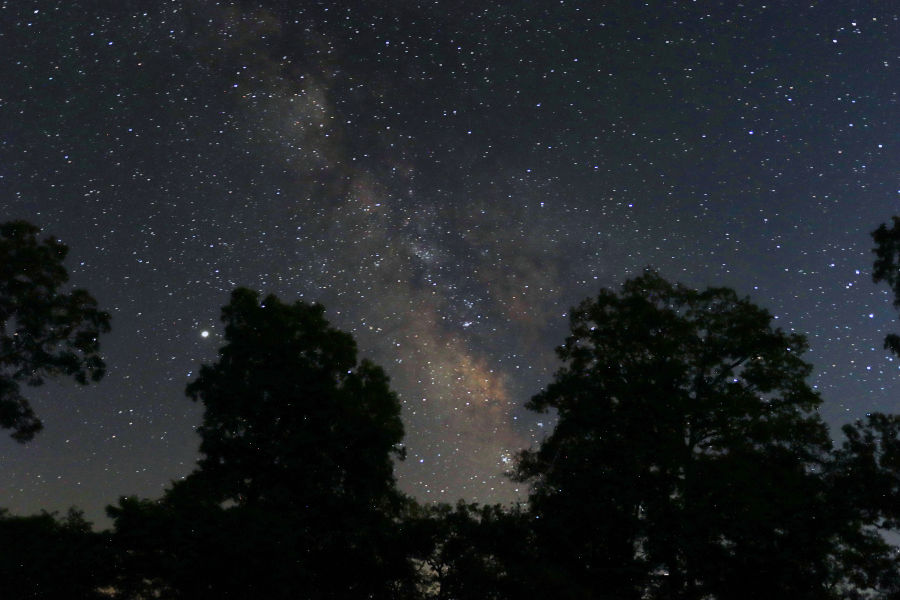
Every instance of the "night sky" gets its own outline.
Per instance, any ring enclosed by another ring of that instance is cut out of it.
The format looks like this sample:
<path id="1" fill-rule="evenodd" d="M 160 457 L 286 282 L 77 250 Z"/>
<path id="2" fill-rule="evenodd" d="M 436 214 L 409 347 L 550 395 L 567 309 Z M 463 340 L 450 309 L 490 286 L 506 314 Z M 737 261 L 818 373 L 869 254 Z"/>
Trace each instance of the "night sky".
<path id="1" fill-rule="evenodd" d="M 871 284 L 871 230 L 900 210 L 900 5 L 890 1 L 567 1 L 209 2 L 0 1 L 0 219 L 25 218 L 69 244 L 72 284 L 88 289 L 113 316 L 113 331 L 101 341 L 109 370 L 103 382 L 82 389 L 61 381 L 28 393 L 46 428 L 33 442 L 21 446 L 0 431 L 0 504 L 19 514 L 78 505 L 102 525 L 103 507 L 130 493 L 153 498 L 195 466 L 201 409 L 183 395 L 201 363 L 213 361 L 223 337 L 218 312 L 236 285 L 324 304 L 331 323 L 354 334 L 362 354 L 385 367 L 403 403 L 408 459 L 398 467 L 400 487 L 423 501 L 510 502 L 527 490 L 503 476 L 516 450 L 538 443 L 553 425 L 552 416 L 528 413 L 522 404 L 552 377 L 569 307 L 603 287 L 615 287 L 648 265 L 691 286 L 729 285 L 771 310 L 781 328 L 808 333 L 814 383 L 826 399 L 821 413 L 834 428 L 873 410 L 900 411 L 900 371 L 881 346 L 884 333 L 900 329 L 887 287 Z"/>

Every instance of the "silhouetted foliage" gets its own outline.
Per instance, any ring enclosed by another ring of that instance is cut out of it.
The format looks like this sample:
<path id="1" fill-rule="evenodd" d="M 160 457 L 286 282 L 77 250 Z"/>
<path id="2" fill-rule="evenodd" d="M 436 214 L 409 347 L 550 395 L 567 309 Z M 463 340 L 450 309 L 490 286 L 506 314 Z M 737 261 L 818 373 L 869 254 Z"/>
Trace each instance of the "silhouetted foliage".
<path id="1" fill-rule="evenodd" d="M 405 536 L 412 541 L 411 548 L 419 565 L 419 597 L 439 600 L 498 600 L 531 597 L 545 597 L 539 589 L 541 565 L 537 562 L 528 514 L 517 507 L 506 509 L 498 505 L 481 506 L 460 502 L 455 506 L 444 504 L 416 508 L 407 518 L 405 524 Z"/>
<path id="2" fill-rule="evenodd" d="M 900 309 L 900 217 L 894 216 L 892 220 L 892 225 L 890 229 L 883 223 L 871 234 L 876 245 L 873 251 L 876 256 L 873 266 L 872 278 L 875 283 L 886 282 L 891 287 L 894 297 L 894 306 Z M 885 340 L 884 347 L 900 357 L 900 337 L 896 334 L 888 334 Z"/>
<path id="3" fill-rule="evenodd" d="M 563 364 L 550 384 L 527 403 L 530 410 L 555 412 L 557 425 L 538 447 L 520 452 L 514 477 L 532 484 L 527 509 L 469 504 L 420 506 L 396 491 L 392 460 L 403 458 L 400 406 L 382 369 L 358 358 L 353 337 L 329 326 L 321 306 L 280 301 L 239 287 L 222 311 L 226 338 L 216 363 L 203 366 L 186 393 L 204 405 L 198 468 L 156 500 L 123 498 L 107 511 L 116 524 L 112 534 L 95 534 L 77 512 L 60 521 L 50 514 L 14 518 L 0 512 L 0 568 L 4 598 L 99 598 L 179 600 L 245 599 L 504 600 L 531 598 L 637 600 L 900 599 L 900 573 L 896 551 L 881 535 L 900 526 L 900 416 L 875 414 L 844 428 L 845 440 L 836 449 L 816 411 L 821 398 L 805 381 L 812 367 L 802 359 L 806 339 L 773 327 L 770 314 L 727 288 L 689 289 L 649 271 L 613 292 L 606 290 L 571 311 L 571 334 L 557 351 Z"/>
<path id="4" fill-rule="evenodd" d="M 665 281 L 652 271 L 625 283 L 620 294 L 605 290 L 571 312 L 571 334 L 557 351 L 564 364 L 551 384 L 527 404 L 534 411 L 556 410 L 559 423 L 538 448 L 520 454 L 517 477 L 533 483 L 530 501 L 538 544 L 547 562 L 572 577 L 567 597 L 632 599 L 655 598 L 836 598 L 854 577 L 866 586 L 875 582 L 838 561 L 867 544 L 881 553 L 877 538 L 864 530 L 854 514 L 831 509 L 835 486 L 821 474 L 833 466 L 827 429 L 815 412 L 821 400 L 805 381 L 812 367 L 800 358 L 807 346 L 804 337 L 772 328 L 770 314 L 725 287 L 696 291 Z"/>
<path id="5" fill-rule="evenodd" d="M 100 590 L 111 581 L 113 558 L 106 535 L 93 532 L 79 511 L 70 510 L 66 517 L 61 519 L 50 513 L 24 517 L 12 516 L 0 509 L 0 596 L 5 600 L 83 600 L 107 598 Z"/>
<path id="6" fill-rule="evenodd" d="M 852 575 L 851 581 L 857 589 L 873 588 L 879 590 L 884 598 L 900 598 L 900 575 L 897 552 L 877 532 L 896 531 L 900 525 L 900 422 L 900 416 L 871 413 L 865 419 L 843 426 L 844 441 L 833 453 L 833 459 L 825 474 L 833 489 L 830 495 L 832 513 L 845 522 L 852 522 L 858 525 L 855 542 L 847 545 L 839 559 L 845 571 Z"/>
<path id="7" fill-rule="evenodd" d="M 413 569 L 399 535 L 399 517 L 407 501 L 395 488 L 392 458 L 403 458 L 400 405 L 383 370 L 367 361 L 358 362 L 353 337 L 329 326 L 321 306 L 302 303 L 286 304 L 271 295 L 261 301 L 255 292 L 237 288 L 222 313 L 226 341 L 217 363 L 203 366 L 186 393 L 204 404 L 199 468 L 157 503 L 124 498 L 110 513 L 116 520 L 116 539 L 127 555 L 122 588 L 169 598 L 257 597 L 274 598 L 401 598 L 405 586 L 411 586 Z"/>
<path id="8" fill-rule="evenodd" d="M 245 507 L 224 507 L 183 497 L 176 491 L 159 501 L 124 498 L 109 512 L 116 520 L 115 540 L 120 552 L 119 576 L 114 584 L 119 598 L 205 599 L 262 597 L 276 599 L 300 597 L 331 597 L 317 592 L 316 586 L 320 583 L 310 571 L 307 553 L 297 540 L 301 533 L 293 514 Z"/>
<path id="9" fill-rule="evenodd" d="M 99 354 L 98 334 L 109 330 L 109 314 L 98 309 L 96 300 L 85 290 L 76 289 L 64 294 L 60 289 L 69 279 L 63 263 L 69 248 L 52 237 L 38 242 L 39 228 L 24 221 L 13 221 L 0 224 L 0 427 L 13 430 L 12 437 L 21 442 L 30 440 L 43 426 L 20 389 L 20 384 L 39 386 L 48 377 L 69 376 L 81 384 L 102 379 L 106 367 Z"/>
<path id="10" fill-rule="evenodd" d="M 337 502 L 366 505 L 390 501 L 394 494 L 393 457 L 402 458 L 403 425 L 400 416 L 400 405 L 382 369 L 367 361 L 357 362 L 356 347 L 351 336 L 328 326 L 322 306 L 303 303 L 285 304 L 272 295 L 261 301 L 256 293 L 243 288 L 236 290 L 223 312 L 226 342 L 215 365 L 201 367 L 199 377 L 187 387 L 188 396 L 203 403 L 205 410 L 200 432 L 202 457 L 198 476 L 214 483 L 223 499 L 242 504 L 295 502 L 299 499 L 332 505 Z"/>
<path id="11" fill-rule="evenodd" d="M 867 520 L 883 529 L 895 529 L 900 527 L 900 503 L 896 503 L 900 495 L 900 415 L 887 415 L 873 412 L 865 419 L 842 427 L 845 438 L 840 449 L 836 451 L 838 473 L 847 478 L 845 492 L 856 505 L 866 510 Z"/>

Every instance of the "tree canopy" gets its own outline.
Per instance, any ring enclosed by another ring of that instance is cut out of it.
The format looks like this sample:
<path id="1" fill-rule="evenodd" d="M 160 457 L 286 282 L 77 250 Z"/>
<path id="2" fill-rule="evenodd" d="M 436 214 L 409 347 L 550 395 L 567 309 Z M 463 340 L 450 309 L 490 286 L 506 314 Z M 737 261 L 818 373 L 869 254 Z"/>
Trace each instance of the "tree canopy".
<path id="1" fill-rule="evenodd" d="M 382 369 L 367 361 L 358 361 L 354 338 L 328 325 L 322 306 L 300 302 L 288 304 L 271 295 L 261 299 L 258 293 L 239 287 L 222 311 L 226 339 L 215 364 L 201 366 L 198 378 L 187 386 L 187 394 L 204 405 L 198 470 L 172 487 L 159 504 L 124 499 L 109 512 L 116 520 L 117 537 L 138 575 L 121 586 L 138 590 L 149 581 L 153 592 L 175 598 L 249 597 L 294 598 L 300 589 L 306 598 L 395 598 L 402 581 L 410 581 L 411 565 L 400 546 L 397 519 L 406 501 L 394 485 L 393 458 L 403 458 L 400 405 Z"/>
<path id="2" fill-rule="evenodd" d="M 536 560 L 528 513 L 520 507 L 503 507 L 499 505 L 480 506 L 459 501 L 454 507 L 446 504 L 414 506 L 404 519 L 404 532 L 411 542 L 408 547 L 419 562 L 419 597 L 440 600 L 501 600 L 529 597 L 552 597 L 555 590 L 539 590 L 534 586 L 541 579 L 535 575 L 540 566 Z"/>
<path id="3" fill-rule="evenodd" d="M 51 236 L 41 242 L 37 238 L 40 229 L 26 221 L 12 221 L 0 224 L 0 427 L 12 430 L 12 437 L 21 442 L 30 440 L 42 427 L 42 423 L 21 391 L 21 385 L 39 386 L 49 377 L 70 377 L 80 384 L 101 380 L 105 372 L 105 365 L 99 353 L 99 334 L 109 330 L 110 314 L 98 309 L 96 300 L 85 290 L 75 289 L 67 293 L 60 290 L 68 280 L 68 273 L 63 263 L 68 251 L 68 247 Z"/>
<path id="4" fill-rule="evenodd" d="M 557 351 L 562 364 L 551 382 L 526 404 L 530 410 L 554 413 L 556 427 L 538 445 L 520 452 L 513 477 L 531 485 L 525 506 L 420 505 L 397 490 L 393 462 L 404 458 L 400 403 L 383 369 L 358 357 L 354 337 L 329 325 L 321 305 L 283 301 L 241 287 L 222 310 L 224 343 L 215 362 L 201 367 L 186 395 L 203 405 L 198 467 L 155 500 L 126 497 L 108 509 L 115 531 L 96 535 L 76 512 L 63 521 L 48 514 L 19 518 L 0 513 L 0 559 L 14 597 L 114 597 L 122 600 L 251 598 L 331 600 L 350 598 L 401 600 L 538 597 L 623 600 L 900 599 L 900 565 L 895 548 L 881 535 L 900 525 L 900 416 L 874 413 L 843 428 L 844 440 L 835 445 L 817 411 L 822 399 L 807 381 L 812 368 L 804 359 L 805 337 L 776 328 L 769 312 L 727 288 L 690 289 L 648 270 L 615 290 L 604 290 L 570 311 L 570 333 Z M 875 272 L 888 279 L 895 268 L 887 263 Z M 53 571 L 56 560 L 75 566 Z"/>
<path id="5" fill-rule="evenodd" d="M 202 455 L 197 476 L 211 480 L 225 499 L 244 504 L 306 501 L 331 504 L 345 500 L 363 504 L 380 503 L 394 493 L 393 458 L 402 458 L 403 425 L 400 416 L 400 405 L 383 370 L 367 360 L 358 363 L 356 346 L 352 336 L 329 326 L 322 306 L 300 302 L 285 304 L 272 295 L 260 300 L 258 293 L 239 287 L 222 311 L 226 340 L 217 363 L 201 367 L 198 378 L 186 388 L 189 396 L 204 403 L 200 450 Z"/>
<path id="6" fill-rule="evenodd" d="M 666 281 L 651 271 L 624 284 L 619 294 L 606 289 L 571 312 L 571 334 L 557 351 L 563 364 L 552 383 L 527 404 L 535 411 L 556 410 L 558 424 L 538 448 L 520 453 L 517 478 L 533 483 L 530 500 L 540 543 L 548 561 L 560 564 L 577 584 L 572 597 L 596 597 L 601 589 L 612 598 L 824 598 L 847 578 L 832 567 L 846 535 L 856 533 L 869 542 L 874 538 L 835 518 L 829 506 L 827 482 L 819 475 L 830 460 L 831 438 L 816 411 L 821 399 L 806 381 L 812 367 L 801 358 L 807 344 L 803 336 L 771 327 L 772 315 L 725 287 L 697 291 Z"/>
<path id="7" fill-rule="evenodd" d="M 872 278 L 875 283 L 886 282 L 890 287 L 894 296 L 894 306 L 900 309 L 900 217 L 894 216 L 892 220 L 892 225 L 889 229 L 884 222 L 871 234 L 875 243 L 873 251 L 876 256 L 873 266 Z M 888 334 L 885 339 L 885 347 L 900 357 L 900 337 L 896 334 Z"/>
<path id="8" fill-rule="evenodd" d="M 7 600 L 100 600 L 109 596 L 100 589 L 110 581 L 116 563 L 108 543 L 108 534 L 95 533 L 79 511 L 72 509 L 62 519 L 53 513 L 43 512 L 37 515 L 23 517 L 13 516 L 0 508 L 0 581 L 2 585 L 2 597 Z"/>

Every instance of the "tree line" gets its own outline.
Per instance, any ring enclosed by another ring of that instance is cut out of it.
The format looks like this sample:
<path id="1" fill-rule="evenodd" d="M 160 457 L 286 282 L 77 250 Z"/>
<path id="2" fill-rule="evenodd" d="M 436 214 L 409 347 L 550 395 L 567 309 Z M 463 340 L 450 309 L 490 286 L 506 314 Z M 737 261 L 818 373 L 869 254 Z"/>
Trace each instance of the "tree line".
<path id="1" fill-rule="evenodd" d="M 171 484 L 160 498 L 123 497 L 107 508 L 113 529 L 95 532 L 80 512 L 16 516 L 0 511 L 0 595 L 14 599 L 388 599 L 493 600 L 533 598 L 633 600 L 822 599 L 900 598 L 899 550 L 884 535 L 900 529 L 900 416 L 876 413 L 844 427 L 838 444 L 817 412 L 822 397 L 806 381 L 813 367 L 803 359 L 807 339 L 774 327 L 770 313 L 728 288 L 691 289 L 648 270 L 614 290 L 604 290 L 571 310 L 569 335 L 557 350 L 560 366 L 551 383 L 529 400 L 527 409 L 556 414 L 555 429 L 535 447 L 519 452 L 512 477 L 529 485 L 528 502 L 518 506 L 421 504 L 397 490 L 393 464 L 405 457 L 400 403 L 383 369 L 359 357 L 353 337 L 329 325 L 321 305 L 284 301 L 239 287 L 222 310 L 225 337 L 216 362 L 202 367 L 185 392 L 203 407 L 198 464 L 189 477 Z M 24 444 L 42 428 L 22 389 L 54 376 L 84 383 L 101 379 L 104 371 L 98 340 L 111 320 L 86 290 L 66 291 L 65 246 L 53 238 L 39 240 L 36 226 L 17 220 L 0 226 L 0 426 Z M 874 281 L 889 284 L 900 309 L 900 218 L 875 230 Z M 900 337 L 888 335 L 884 347 L 900 355 Z"/>

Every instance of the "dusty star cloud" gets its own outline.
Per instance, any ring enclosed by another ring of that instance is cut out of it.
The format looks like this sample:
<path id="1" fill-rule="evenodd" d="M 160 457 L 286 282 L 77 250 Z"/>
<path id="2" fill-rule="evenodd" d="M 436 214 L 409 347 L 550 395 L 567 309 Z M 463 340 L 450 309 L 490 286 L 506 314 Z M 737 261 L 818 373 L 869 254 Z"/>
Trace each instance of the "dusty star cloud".
<path id="1" fill-rule="evenodd" d="M 288 58 L 254 48 L 260 37 L 245 34 L 246 20 L 258 22 L 270 36 L 283 35 L 271 13 L 258 11 L 243 17 L 228 10 L 230 27 L 227 50 L 239 56 L 250 54 L 256 70 L 266 75 L 236 84 L 245 128 L 267 161 L 280 163 L 287 180 L 278 195 L 285 196 L 287 220 L 297 223 L 297 240 L 306 243 L 299 258 L 313 263 L 306 270 L 308 295 L 339 309 L 339 319 L 388 366 L 407 408 L 409 463 L 400 466 L 400 473 L 413 491 L 445 500 L 453 493 L 483 499 L 514 497 L 496 490 L 509 485 L 504 473 L 511 453 L 529 444 L 528 432 L 516 428 L 513 416 L 519 404 L 512 399 L 503 360 L 484 349 L 484 339 L 497 334 L 497 324 L 517 321 L 523 340 L 534 340 L 562 286 L 557 265 L 539 227 L 527 232 L 507 225 L 522 222 L 528 197 L 501 203 L 490 200 L 498 190 L 474 189 L 471 201 L 459 208 L 449 193 L 427 189 L 415 181 L 418 170 L 413 162 L 404 162 L 414 136 L 404 133 L 410 126 L 377 125 L 388 139 L 358 156 L 349 142 L 353 120 L 367 118 L 359 114 L 348 120 L 334 105 L 341 95 L 332 82 L 340 75 L 337 61 L 299 71 Z M 330 54 L 338 43 L 319 36 L 317 44 Z M 378 168 L 372 168 L 370 153 L 379 153 Z M 472 264 L 471 272 L 461 272 L 460 264 Z"/>

